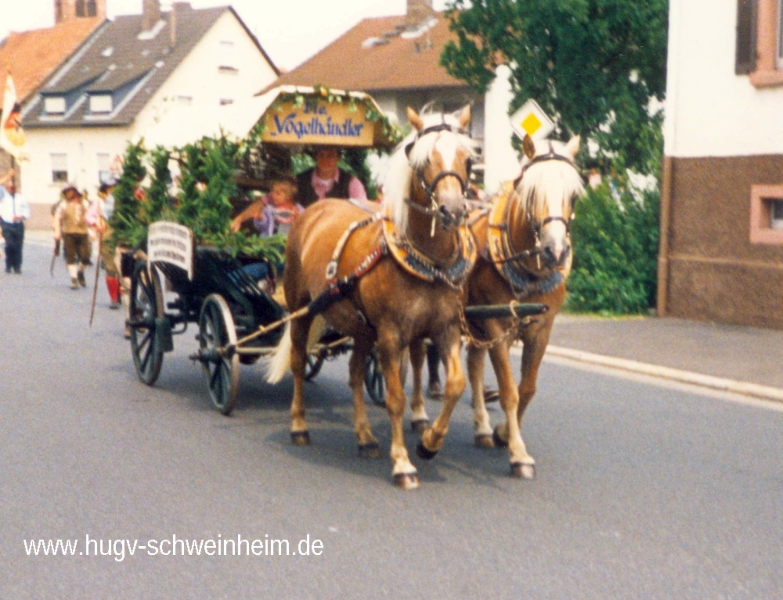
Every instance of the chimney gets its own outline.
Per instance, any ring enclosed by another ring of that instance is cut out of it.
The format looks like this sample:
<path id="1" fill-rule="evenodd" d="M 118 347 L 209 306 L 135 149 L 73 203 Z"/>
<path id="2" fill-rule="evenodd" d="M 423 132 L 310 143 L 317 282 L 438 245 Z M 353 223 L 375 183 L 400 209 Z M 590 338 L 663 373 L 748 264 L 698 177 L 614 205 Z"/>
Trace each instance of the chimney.
<path id="1" fill-rule="evenodd" d="M 160 5 L 159 0 L 143 0 L 142 19 L 142 31 L 150 31 L 161 18 L 160 11 Z"/>
<path id="2" fill-rule="evenodd" d="M 405 25 L 407 30 L 415 30 L 423 23 L 435 14 L 432 0 L 407 0 L 407 5 L 405 19 Z"/>
<path id="3" fill-rule="evenodd" d="M 170 47 L 175 47 L 177 40 L 177 31 L 183 12 L 191 8 L 189 2 L 176 1 L 172 3 L 172 7 L 169 16 L 170 42 Z"/>

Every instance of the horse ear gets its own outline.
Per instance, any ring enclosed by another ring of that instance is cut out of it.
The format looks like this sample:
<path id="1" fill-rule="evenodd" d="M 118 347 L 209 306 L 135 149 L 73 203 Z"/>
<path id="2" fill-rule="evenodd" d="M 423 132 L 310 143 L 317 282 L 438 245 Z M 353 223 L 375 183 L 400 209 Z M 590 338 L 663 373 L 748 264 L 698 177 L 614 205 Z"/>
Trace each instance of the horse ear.
<path id="1" fill-rule="evenodd" d="M 535 144 L 530 136 L 527 133 L 522 140 L 522 146 L 524 153 L 531 161 L 534 157 L 536 152 Z"/>
<path id="2" fill-rule="evenodd" d="M 464 107 L 458 119 L 459 126 L 463 129 L 467 130 L 471 120 L 471 109 L 469 104 Z"/>
<path id="3" fill-rule="evenodd" d="M 565 151 L 573 158 L 575 157 L 579 149 L 581 139 L 579 135 L 576 135 L 571 138 L 566 146 Z"/>
<path id="4" fill-rule="evenodd" d="M 410 107 L 407 107 L 406 111 L 408 119 L 412 125 L 417 131 L 421 131 L 424 125 L 422 120 L 416 112 L 415 110 Z"/>

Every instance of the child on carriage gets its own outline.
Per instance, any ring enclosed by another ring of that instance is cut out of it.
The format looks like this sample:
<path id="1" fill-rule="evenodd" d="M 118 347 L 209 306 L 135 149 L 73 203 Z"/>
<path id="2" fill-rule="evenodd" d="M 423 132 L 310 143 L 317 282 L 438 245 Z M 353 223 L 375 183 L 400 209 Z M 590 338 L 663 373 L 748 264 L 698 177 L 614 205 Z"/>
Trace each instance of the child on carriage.
<path id="1" fill-rule="evenodd" d="M 274 182 L 269 193 L 261 199 L 254 202 L 232 220 L 231 227 L 232 231 L 238 231 L 249 222 L 252 226 L 252 230 L 260 236 L 267 236 L 275 234 L 287 235 L 294 220 L 305 209 L 294 201 L 297 189 L 293 181 L 282 179 Z M 243 271 L 253 278 L 260 281 L 268 278 L 271 274 L 269 264 L 265 262 L 256 262 L 244 266 Z M 274 266 L 278 277 L 282 275 L 284 265 L 282 262 Z"/>

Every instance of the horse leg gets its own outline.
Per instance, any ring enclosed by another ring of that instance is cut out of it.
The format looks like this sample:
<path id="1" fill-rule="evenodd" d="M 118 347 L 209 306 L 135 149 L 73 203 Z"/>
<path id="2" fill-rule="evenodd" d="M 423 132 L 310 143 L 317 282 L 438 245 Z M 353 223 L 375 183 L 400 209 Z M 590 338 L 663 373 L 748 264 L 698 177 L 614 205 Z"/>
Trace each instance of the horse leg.
<path id="1" fill-rule="evenodd" d="M 291 322 L 290 332 L 292 345 L 291 350 L 291 369 L 294 381 L 292 403 L 290 412 L 292 420 L 291 429 L 291 440 L 294 445 L 303 446 L 310 444 L 310 438 L 305 419 L 305 411 L 303 397 L 303 387 L 307 355 L 307 344 L 308 334 L 312 319 L 307 317 L 302 317 Z"/>
<path id="2" fill-rule="evenodd" d="M 365 458 L 378 458 L 380 454 L 378 440 L 373 436 L 367 415 L 363 389 L 364 385 L 366 368 L 366 361 L 372 347 L 370 343 L 364 340 L 355 339 L 353 351 L 349 362 L 350 384 L 353 393 L 354 415 L 354 430 L 357 437 L 359 456 Z"/>
<path id="3" fill-rule="evenodd" d="M 517 411 L 517 421 L 521 432 L 523 414 L 536 392 L 538 372 L 546 351 L 551 331 L 552 321 L 550 321 L 540 329 L 535 332 L 530 332 L 523 336 L 524 347 L 522 356 L 521 379 L 518 390 L 519 400 Z"/>
<path id="4" fill-rule="evenodd" d="M 423 341 L 416 341 L 411 344 L 410 349 L 410 361 L 412 370 L 413 382 L 413 390 L 410 402 L 411 414 L 411 427 L 417 434 L 421 435 L 430 424 L 428 416 L 425 409 L 424 399 L 422 391 L 422 374 L 425 355 L 425 347 Z"/>
<path id="5" fill-rule="evenodd" d="M 405 490 L 415 489 L 420 485 L 416 469 L 410 461 L 404 440 L 403 421 L 406 401 L 400 377 L 400 352 L 397 341 L 388 340 L 385 336 L 379 335 L 377 351 L 387 389 L 386 405 L 391 424 L 391 430 L 392 436 L 390 454 L 393 464 L 392 472 L 394 484 Z"/>
<path id="6" fill-rule="evenodd" d="M 486 354 L 486 349 L 470 345 L 467 354 L 468 373 L 472 394 L 472 400 L 474 428 L 474 440 L 477 447 L 484 448 L 493 448 L 494 444 L 492 436 L 493 432 L 491 427 L 489 415 L 484 400 L 484 388 L 483 384 L 484 362 Z"/>
<path id="7" fill-rule="evenodd" d="M 519 391 L 515 384 L 509 353 L 509 344 L 501 343 L 490 350 L 490 356 L 499 386 L 499 400 L 506 417 L 505 423 L 498 427 L 492 436 L 497 445 L 503 446 L 508 445 L 512 476 L 527 479 L 533 478 L 535 474 L 535 461 L 528 453 L 521 435 L 520 424 L 517 418 L 519 403 Z"/>
<path id="8" fill-rule="evenodd" d="M 458 400 L 466 386 L 466 379 L 462 368 L 460 356 L 460 345 L 459 330 L 455 331 L 446 344 L 438 343 L 438 347 L 441 352 L 442 360 L 444 356 L 443 348 L 447 348 L 445 357 L 446 371 L 446 384 L 441 411 L 431 427 L 424 432 L 417 446 L 417 454 L 420 458 L 429 459 L 433 458 L 441 448 L 448 430 L 449 421 Z"/>

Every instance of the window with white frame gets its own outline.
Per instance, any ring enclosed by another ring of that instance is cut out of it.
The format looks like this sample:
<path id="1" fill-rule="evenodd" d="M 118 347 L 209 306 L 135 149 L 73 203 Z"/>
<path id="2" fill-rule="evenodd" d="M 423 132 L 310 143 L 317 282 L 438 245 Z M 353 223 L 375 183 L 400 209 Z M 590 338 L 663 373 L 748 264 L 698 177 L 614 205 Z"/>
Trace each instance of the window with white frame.
<path id="1" fill-rule="evenodd" d="M 47 115 L 62 115 L 65 113 L 66 105 L 65 98 L 60 96 L 56 96 L 52 97 L 46 97 L 44 101 L 44 110 Z"/>
<path id="2" fill-rule="evenodd" d="M 107 114 L 111 112 L 113 108 L 112 96 L 109 94 L 91 94 L 89 97 L 89 109 L 91 114 Z"/>
<path id="3" fill-rule="evenodd" d="M 52 178 L 52 183 L 64 183 L 68 181 L 67 153 L 51 153 L 50 155 Z"/>
<path id="4" fill-rule="evenodd" d="M 111 169 L 111 153 L 97 153 L 96 158 L 98 169 L 98 180 L 100 184 L 108 183 L 114 179 Z"/>

